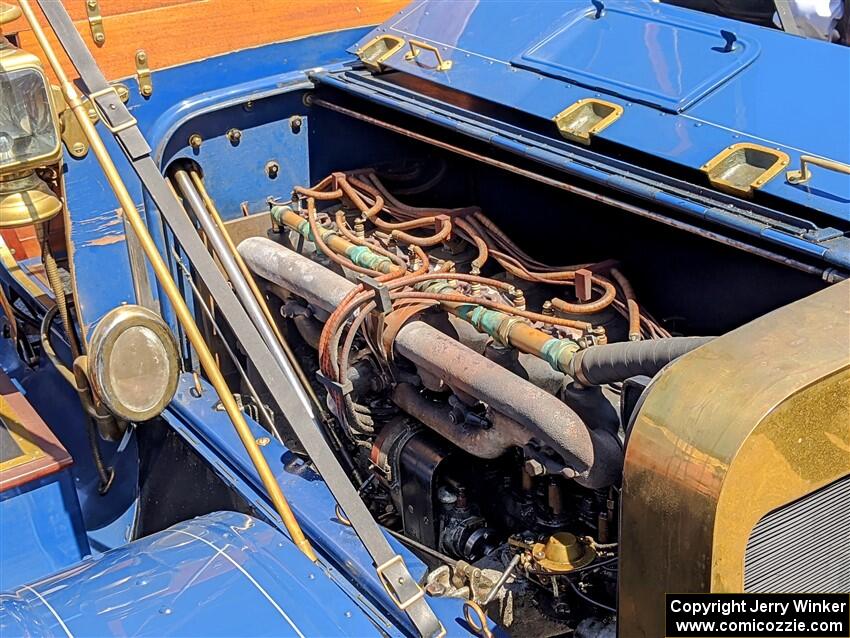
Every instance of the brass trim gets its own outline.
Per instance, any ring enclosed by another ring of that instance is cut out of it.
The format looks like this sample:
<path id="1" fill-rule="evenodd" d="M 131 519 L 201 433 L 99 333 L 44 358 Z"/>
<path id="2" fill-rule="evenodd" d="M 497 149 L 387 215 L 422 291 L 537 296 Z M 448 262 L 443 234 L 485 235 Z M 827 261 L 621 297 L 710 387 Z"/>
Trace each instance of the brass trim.
<path id="1" fill-rule="evenodd" d="M 384 34 L 376 37 L 371 40 L 358 49 L 355 53 L 364 65 L 374 72 L 380 72 L 383 68 L 383 63 L 406 45 L 403 38 L 388 34 Z M 376 52 L 381 49 L 382 45 L 385 49 L 376 55 L 373 54 L 373 50 Z"/>
<path id="2" fill-rule="evenodd" d="M 473 600 L 466 600 L 463 607 L 465 620 L 472 632 L 480 638 L 493 638 L 493 634 L 488 627 L 488 620 L 486 614 L 481 607 Z"/>
<path id="3" fill-rule="evenodd" d="M 18 431 L 18 427 L 20 426 L 19 417 L 2 395 L 0 395 L 0 427 L 5 426 L 8 432 L 21 451 L 20 455 L 2 462 L 0 462 L 0 473 L 12 468 L 20 466 L 46 456 L 44 451 Z"/>
<path id="4" fill-rule="evenodd" d="M 103 26 L 103 20 L 101 14 L 98 0 L 85 0 L 88 21 L 93 41 L 98 47 L 103 46 L 105 39 L 105 32 Z"/>
<path id="5" fill-rule="evenodd" d="M 12 47 L 0 48 L 0 72 L 9 72 L 27 69 L 38 73 L 46 90 L 51 117 L 56 131 L 56 145 L 48 152 L 40 156 L 24 161 L 13 162 L 3 167 L 3 173 L 19 172 L 56 163 L 62 158 L 62 145 L 56 106 L 52 97 L 51 87 L 46 78 L 42 64 L 38 57 L 26 51 Z"/>
<path id="6" fill-rule="evenodd" d="M 850 281 L 844 281 L 759 318 L 676 360 L 653 380 L 631 428 L 624 465 L 621 528 L 629 531 L 620 538 L 619 623 L 635 636 L 663 636 L 665 592 L 743 592 L 744 557 L 751 530 L 765 514 L 817 490 L 850 473 L 850 430 L 846 427 L 850 406 Z"/>
<path id="7" fill-rule="evenodd" d="M 97 396 L 114 415 L 127 421 L 139 422 L 149 420 L 159 415 L 172 400 L 177 388 L 180 372 L 178 347 L 171 331 L 162 318 L 149 309 L 136 305 L 124 305 L 111 310 L 98 324 L 92 333 L 89 344 L 88 369 L 89 379 Z M 122 404 L 116 396 L 109 377 L 108 363 L 118 338 L 128 330 L 135 327 L 144 327 L 153 332 L 159 340 L 166 352 L 168 383 L 163 394 L 152 407 L 142 412 L 137 412 Z"/>
<path id="8" fill-rule="evenodd" d="M 753 191 L 762 187 L 782 171 L 789 164 L 790 159 L 787 153 L 777 149 L 747 142 L 741 142 L 727 147 L 703 165 L 700 170 L 707 175 L 710 183 L 718 189 L 738 195 L 749 196 Z M 728 179 L 728 171 L 724 171 L 724 165 L 733 155 L 743 152 L 745 155 L 747 151 L 754 151 L 774 158 L 773 163 L 765 167 L 757 167 L 762 171 L 745 182 L 738 182 Z"/>
<path id="9" fill-rule="evenodd" d="M 407 42 L 411 50 L 404 56 L 407 61 L 415 62 L 421 66 L 425 66 L 420 63 L 417 59 L 422 50 L 433 53 L 436 57 L 437 65 L 433 67 L 424 67 L 439 71 L 447 71 L 451 69 L 453 65 L 452 60 L 444 60 L 437 47 L 428 43 L 418 40 L 411 39 Z"/>
<path id="10" fill-rule="evenodd" d="M 138 211 L 133 198 L 130 194 L 102 139 L 82 107 L 78 95 L 44 30 L 32 9 L 29 0 L 18 0 L 24 16 L 59 82 L 66 100 L 70 105 L 86 135 L 92 150 L 120 204 L 121 209 L 135 231 L 151 266 L 163 290 L 198 357 L 200 363 L 207 375 L 262 481 L 276 510 L 295 544 L 313 563 L 319 559 L 304 534 L 268 462 L 257 445 L 241 410 L 232 394 L 222 373 L 176 283 Z"/>
<path id="11" fill-rule="evenodd" d="M 826 169 L 849 175 L 850 175 L 850 165 L 833 160 L 804 154 L 800 158 L 800 170 L 791 170 L 786 172 L 786 179 L 789 183 L 797 185 L 807 183 L 811 178 L 811 171 L 807 165 L 810 164 Z"/>
<path id="12" fill-rule="evenodd" d="M 621 117 L 624 111 L 622 106 L 612 102 L 595 98 L 586 98 L 577 101 L 552 118 L 563 138 L 589 146 L 592 137 L 608 127 Z M 590 109 L 597 119 L 589 118 L 582 119 L 580 115 Z M 585 126 L 588 122 L 591 126 Z M 603 112 L 599 113 L 600 108 Z"/>
<path id="13" fill-rule="evenodd" d="M 65 101 L 60 86 L 51 86 L 54 102 L 59 118 L 62 140 L 69 154 L 78 159 L 84 157 L 88 153 L 89 147 L 87 139 L 74 114 Z M 82 96 L 81 100 L 92 123 L 96 123 L 101 119 L 98 111 L 90 102 L 89 97 Z M 124 83 L 114 83 L 112 86 L 123 103 L 127 103 L 129 96 L 129 89 Z"/>
<path id="14" fill-rule="evenodd" d="M 2 25 L 13 22 L 22 15 L 21 11 L 17 6 L 4 2 L 0 2 L 0 25 Z"/>
<path id="15" fill-rule="evenodd" d="M 143 49 L 139 49 L 134 56 L 136 71 L 136 76 L 139 87 L 139 92 L 143 97 L 147 98 L 151 96 L 153 92 L 153 88 L 147 53 Z"/>

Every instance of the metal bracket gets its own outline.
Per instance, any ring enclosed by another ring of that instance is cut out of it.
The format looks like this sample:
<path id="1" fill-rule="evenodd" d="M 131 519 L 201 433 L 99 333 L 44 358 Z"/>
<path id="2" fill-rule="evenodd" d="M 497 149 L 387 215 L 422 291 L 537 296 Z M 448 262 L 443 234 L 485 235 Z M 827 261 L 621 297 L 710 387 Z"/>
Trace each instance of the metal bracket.
<path id="1" fill-rule="evenodd" d="M 452 68 L 453 62 L 450 60 L 444 60 L 437 47 L 428 43 L 422 41 L 410 39 L 408 42 L 410 50 L 405 56 L 405 60 L 415 62 L 421 66 L 425 66 L 419 62 L 418 57 L 423 50 L 433 53 L 436 59 L 436 65 L 432 67 L 425 67 L 438 71 L 446 71 Z"/>
<path id="2" fill-rule="evenodd" d="M 340 383 L 333 380 L 324 375 L 322 372 L 317 370 L 316 373 L 316 377 L 328 391 L 333 391 L 337 393 L 341 396 L 347 396 L 353 392 L 353 384 L 350 379 L 346 379 L 344 383 Z"/>
<path id="3" fill-rule="evenodd" d="M 401 610 L 405 610 L 418 600 L 425 596 L 425 592 L 414 580 L 412 583 L 415 587 L 413 594 L 406 600 L 402 601 L 394 592 L 390 585 L 390 580 L 385 571 L 395 566 L 404 566 L 403 558 L 397 554 L 386 562 L 376 567 L 376 571 L 383 586 L 386 592 L 394 604 Z"/>
<path id="4" fill-rule="evenodd" d="M 75 116 L 65 101 L 60 88 L 55 85 L 51 87 L 57 114 L 59 121 L 62 140 L 71 156 L 78 158 L 85 157 L 89 149 L 89 144 Z M 84 107 L 87 111 L 90 120 L 95 124 L 100 118 L 99 113 L 88 97 L 82 95 L 81 99 Z M 123 84 L 117 83 L 112 86 L 122 103 L 126 103 L 129 98 L 129 89 Z"/>
<path id="5" fill-rule="evenodd" d="M 146 98 L 152 96 L 153 89 L 150 70 L 148 64 L 148 58 L 147 54 L 143 49 L 139 49 L 135 54 L 136 76 L 138 82 L 140 94 Z"/>
<path id="6" fill-rule="evenodd" d="M 105 32 L 103 27 L 103 23 L 98 0 L 86 0 L 86 8 L 87 16 L 93 40 L 98 47 L 102 46 L 105 42 Z"/>
<path id="7" fill-rule="evenodd" d="M 375 293 L 374 300 L 376 304 L 378 312 L 386 315 L 393 311 L 393 307 L 388 288 L 383 284 L 375 279 L 366 275 L 361 274 L 357 274 L 356 280 L 367 288 Z"/>
<path id="8" fill-rule="evenodd" d="M 842 163 L 837 161 L 804 154 L 800 156 L 800 170 L 791 170 L 786 172 L 786 180 L 792 184 L 804 184 L 810 180 L 812 174 L 808 164 L 818 166 L 824 169 L 850 175 L 850 165 Z"/>

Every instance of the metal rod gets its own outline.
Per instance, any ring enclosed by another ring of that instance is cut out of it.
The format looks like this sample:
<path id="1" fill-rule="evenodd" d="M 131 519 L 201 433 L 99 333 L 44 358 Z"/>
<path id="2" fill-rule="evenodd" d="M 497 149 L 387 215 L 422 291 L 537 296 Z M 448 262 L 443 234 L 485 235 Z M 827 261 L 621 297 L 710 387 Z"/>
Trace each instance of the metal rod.
<path id="1" fill-rule="evenodd" d="M 268 493 L 273 504 L 292 540 L 310 560 L 316 561 L 317 557 L 299 525 L 269 465 L 256 442 L 252 433 L 209 349 L 193 317 L 157 247 L 140 215 L 132 198 L 99 134 L 92 123 L 76 89 L 67 76 L 41 25 L 27 0 L 18 0 L 21 9 L 58 80 L 67 104 L 74 114 L 118 201 L 125 217 L 135 232 L 142 248 L 179 321 L 186 333 L 210 382 L 216 391 Z"/>
<path id="2" fill-rule="evenodd" d="M 258 409 L 263 415 L 270 429 L 278 440 L 282 442 L 283 440 L 275 425 L 272 415 L 260 398 L 258 393 L 246 373 L 233 350 L 223 337 L 221 342 L 258 407 Z M 188 268 L 183 262 L 175 249 L 173 253 L 177 264 L 189 284 L 198 303 L 209 321 L 219 334 L 223 334 L 217 325 L 213 313 L 208 304 L 204 301 L 203 296 L 192 278 Z"/>
<path id="3" fill-rule="evenodd" d="M 259 332 L 278 365 L 294 388 L 296 394 L 303 403 L 306 409 L 312 413 L 311 405 L 301 381 L 294 372 L 293 368 L 273 328 L 273 322 L 267 321 L 260 304 L 252 291 L 247 279 L 243 276 L 234 256 L 230 250 L 222 232 L 215 223 L 200 195 L 193 185 L 186 171 L 178 168 L 173 175 L 174 179 L 187 204 L 198 220 L 236 293 L 253 323 Z"/>
<path id="4" fill-rule="evenodd" d="M 491 158 L 439 140 L 432 138 L 366 115 L 313 96 L 309 96 L 305 101 L 310 106 L 315 105 L 391 131 L 404 136 L 507 171 L 555 188 L 591 199 L 663 224 L 761 257 L 796 269 L 803 272 L 823 277 L 826 270 L 796 260 L 699 227 L 688 223 L 673 219 L 638 206 L 631 204 L 521 168 L 512 164 Z"/>
<path id="5" fill-rule="evenodd" d="M 212 199 L 206 189 L 203 180 L 196 170 L 190 168 L 188 172 L 209 213 L 220 232 L 229 252 L 250 289 L 266 321 L 273 332 L 277 341 L 284 352 L 292 368 L 316 409 L 323 418 L 327 418 L 327 413 L 304 372 L 294 353 L 276 323 L 265 299 L 254 278 L 237 249 Z"/>
<path id="6" fill-rule="evenodd" d="M 519 563 L 521 556 L 520 554 L 516 554 L 512 559 L 498 580 L 482 602 L 480 606 L 485 607 L 494 599 L 498 592 L 504 585 L 516 567 Z"/>

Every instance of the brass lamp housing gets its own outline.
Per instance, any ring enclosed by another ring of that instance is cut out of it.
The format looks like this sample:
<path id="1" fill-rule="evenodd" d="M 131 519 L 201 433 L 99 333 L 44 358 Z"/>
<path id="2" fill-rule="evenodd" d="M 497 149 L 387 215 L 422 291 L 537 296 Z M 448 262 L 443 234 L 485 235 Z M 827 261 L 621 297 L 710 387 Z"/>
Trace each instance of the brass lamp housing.
<path id="1" fill-rule="evenodd" d="M 768 314 L 684 356 L 662 371 L 651 385 L 635 419 L 627 446 L 622 494 L 619 601 L 619 635 L 654 638 L 665 634 L 665 593 L 744 592 L 747 545 L 755 527 L 769 515 L 850 475 L 850 281 L 845 281 Z M 801 567 L 794 563 L 794 547 L 789 547 L 785 560 L 789 579 Z"/>
<path id="2" fill-rule="evenodd" d="M 11 173 L 20 173 L 33 169 L 53 165 L 61 160 L 62 154 L 60 128 L 52 93 L 41 63 L 38 57 L 26 51 L 14 47 L 4 40 L 0 40 L 0 73 L 9 73 L 24 70 L 30 70 L 36 72 L 43 79 L 51 120 L 55 130 L 55 144 L 50 150 L 35 157 L 22 161 L 7 164 L 1 169 L 4 175 Z"/>
<path id="3" fill-rule="evenodd" d="M 88 359 L 88 376 L 97 399 L 103 403 L 113 415 L 126 421 L 143 422 L 158 416 L 172 400 L 176 391 L 180 372 L 178 347 L 170 329 L 160 316 L 144 307 L 133 305 L 122 305 L 112 310 L 99 322 L 90 339 Z M 142 338 L 134 340 L 125 338 L 132 331 L 138 332 Z"/>
<path id="4" fill-rule="evenodd" d="M 38 168 L 52 167 L 58 169 L 62 158 L 61 138 L 55 106 L 50 88 L 40 61 L 35 55 L 14 47 L 0 36 L 0 74 L 10 74 L 22 71 L 34 72 L 43 84 L 45 105 L 49 110 L 49 120 L 52 125 L 54 142 L 50 148 L 34 156 L 5 162 L 0 167 L 0 228 L 8 229 L 44 223 L 62 211 L 62 202 L 45 182 L 34 172 Z M 5 96 L 8 101 L 2 108 L 14 109 L 14 101 Z"/>

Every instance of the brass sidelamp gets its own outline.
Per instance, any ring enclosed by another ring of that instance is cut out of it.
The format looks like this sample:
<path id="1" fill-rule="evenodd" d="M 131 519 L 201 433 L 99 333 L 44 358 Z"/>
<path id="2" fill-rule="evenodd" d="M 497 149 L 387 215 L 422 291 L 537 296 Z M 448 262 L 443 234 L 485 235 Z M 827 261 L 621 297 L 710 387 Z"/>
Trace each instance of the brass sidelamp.
<path id="1" fill-rule="evenodd" d="M 61 139 L 55 109 L 50 96 L 50 89 L 40 61 L 36 56 L 13 46 L 6 38 L 0 36 L 0 94 L 4 95 L 0 107 L 0 229 L 16 228 L 33 224 L 40 225 L 57 215 L 62 209 L 61 201 L 38 172 L 47 170 L 58 176 L 62 158 Z M 0 21 L 9 23 L 21 13 L 6 5 L 0 7 Z"/>

